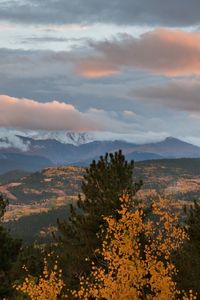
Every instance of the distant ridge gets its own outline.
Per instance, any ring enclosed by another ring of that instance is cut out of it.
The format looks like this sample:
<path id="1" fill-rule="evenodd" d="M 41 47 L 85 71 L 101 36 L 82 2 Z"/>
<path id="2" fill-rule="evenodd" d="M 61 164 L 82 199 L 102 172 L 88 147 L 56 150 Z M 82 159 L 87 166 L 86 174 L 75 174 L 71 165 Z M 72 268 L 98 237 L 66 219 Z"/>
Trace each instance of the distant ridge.
<path id="1" fill-rule="evenodd" d="M 173 158 L 186 157 L 200 157 L 200 147 L 196 146 L 173 137 L 167 137 L 167 138 L 160 142 L 147 144 L 141 146 L 140 149 L 144 151 L 147 151 L 155 153 L 165 157 Z"/>
<path id="2" fill-rule="evenodd" d="M 50 138 L 46 139 L 38 139 L 36 138 L 17 135 L 17 141 L 19 145 L 24 145 L 23 148 L 11 146 L 0 148 L 0 174 L 17 169 L 27 171 L 36 171 L 46 166 L 61 165 L 77 165 L 84 166 L 89 164 L 93 159 L 97 159 L 106 152 L 113 152 L 122 149 L 123 152 L 128 160 L 141 161 L 168 158 L 200 158 L 200 147 L 196 146 L 173 137 L 166 137 L 163 141 L 151 143 L 147 143 L 142 145 L 119 140 L 111 141 L 90 141 L 85 134 L 81 135 L 70 133 L 68 133 L 68 139 L 73 140 L 74 144 L 72 142 L 68 143 L 63 143 L 55 139 Z"/>
<path id="3" fill-rule="evenodd" d="M 21 179 L 22 178 L 29 175 L 30 174 L 32 173 L 26 171 L 20 170 L 12 170 L 10 171 L 9 171 L 0 175 L 0 184 L 5 184 L 5 183 Z"/>
<path id="4" fill-rule="evenodd" d="M 26 154 L 16 153 L 0 153 L 0 174 L 3 174 L 13 170 L 22 170 L 28 172 L 32 172 L 43 169 L 44 168 L 53 165 L 52 161 L 45 157 L 39 156 L 35 156 Z"/>

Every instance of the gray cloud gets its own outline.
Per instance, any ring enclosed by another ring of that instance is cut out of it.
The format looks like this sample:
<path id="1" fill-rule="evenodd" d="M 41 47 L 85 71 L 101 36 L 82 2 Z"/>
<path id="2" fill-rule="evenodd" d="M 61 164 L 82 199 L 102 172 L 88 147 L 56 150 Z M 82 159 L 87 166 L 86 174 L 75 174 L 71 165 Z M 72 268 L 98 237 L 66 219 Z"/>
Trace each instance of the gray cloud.
<path id="1" fill-rule="evenodd" d="M 200 16 L 200 2 L 197 0 L 167 0 L 169 1 L 151 0 L 148 1 L 144 0 L 123 0 L 125 1 L 117 0 L 101 0 L 79 0 L 75 1 L 65 0 L 38 0 L 14 1 L 9 0 L 0 2 L 0 19 L 15 22 L 36 24 L 34 23 L 59 24 L 67 24 L 78 23 L 82 24 L 89 23 L 108 23 L 123 24 L 127 25 L 131 24 L 148 25 L 186 26 L 199 24 Z"/>
<path id="2" fill-rule="evenodd" d="M 59 42 L 57 43 L 62 42 L 68 42 L 73 40 L 65 38 L 59 37 L 44 36 L 38 37 L 35 36 L 33 37 L 26 38 L 21 41 L 23 45 L 24 44 L 35 43 L 35 42 L 44 43 Z"/>
<path id="3" fill-rule="evenodd" d="M 81 44 L 85 44 L 88 42 L 88 38 L 87 37 L 77 38 L 70 38 L 58 36 L 48 35 L 39 36 L 33 35 L 35 36 L 32 36 L 21 39 L 21 44 L 25 44 L 42 43 L 70 43 L 74 45 L 77 43 L 80 45 Z"/>
<path id="4" fill-rule="evenodd" d="M 34 99 L 45 102 L 54 99 L 65 101 L 74 105 L 80 110 L 86 110 L 90 107 L 96 107 L 100 109 L 111 110 L 131 110 L 133 105 L 127 98 L 126 94 L 134 85 L 149 79 L 149 76 L 135 72 L 128 72 L 125 74 L 114 77 L 93 79 L 81 77 L 72 72 L 72 66 L 75 59 L 79 58 L 82 53 L 70 52 L 64 52 L 42 51 L 0 49 L 0 93 L 20 98 L 27 98 Z"/>
<path id="5" fill-rule="evenodd" d="M 147 102 L 159 103 L 174 108 L 187 111 L 196 111 L 200 112 L 200 80 L 173 80 L 165 84 L 154 86 L 148 86 L 146 87 L 133 89 L 130 93 L 134 98 L 138 98 Z"/>
<path id="6" fill-rule="evenodd" d="M 171 109 L 166 108 L 164 100 L 159 107 L 153 98 L 142 101 L 137 101 L 139 97 L 133 97 L 127 96 L 128 91 L 139 86 L 160 85 L 168 79 L 129 69 L 113 77 L 91 78 L 86 78 L 78 76 L 72 72 L 73 63 L 83 55 L 88 56 L 88 50 L 78 50 L 73 52 L 67 51 L 58 52 L 48 51 L 31 51 L 0 49 L 0 93 L 9 95 L 15 98 L 26 98 L 35 99 L 34 102 L 52 102 L 52 99 L 57 99 L 61 102 L 71 103 L 73 107 L 77 107 L 77 114 L 71 122 L 70 118 L 66 117 L 66 129 L 76 130 L 80 124 L 80 116 L 84 116 L 84 122 L 92 121 L 104 126 L 103 130 L 110 132 L 110 137 L 114 131 L 114 136 L 125 137 L 133 141 L 143 142 L 157 140 L 161 137 L 169 136 L 169 135 L 192 140 L 200 144 L 199 137 L 199 118 L 188 118 L 188 114 L 175 110 L 173 105 Z M 54 128 L 58 128 L 57 122 L 54 121 L 50 126 L 45 127 Z M 132 116 L 128 113 L 129 118 L 124 111 L 131 111 L 136 112 Z M 89 110 L 89 107 L 98 108 L 97 112 Z M 33 128 L 41 127 L 41 123 L 36 123 Z M 79 123 L 74 125 L 75 120 Z M 27 117 L 32 115 L 32 111 Z"/>

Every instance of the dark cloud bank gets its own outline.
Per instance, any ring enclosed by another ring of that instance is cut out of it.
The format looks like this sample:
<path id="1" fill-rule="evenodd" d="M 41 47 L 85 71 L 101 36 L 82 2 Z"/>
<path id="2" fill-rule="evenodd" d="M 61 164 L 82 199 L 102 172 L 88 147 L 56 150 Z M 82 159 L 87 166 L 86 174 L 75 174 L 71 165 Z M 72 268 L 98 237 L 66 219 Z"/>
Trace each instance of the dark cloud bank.
<path id="1" fill-rule="evenodd" d="M 33 24 L 37 23 L 42 24 L 64 24 L 80 23 L 84 24 L 99 23 L 111 23 L 127 25 L 132 25 L 136 24 L 141 25 L 155 26 L 159 25 L 166 26 L 182 26 L 195 25 L 199 24 L 200 16 L 200 0 L 170 0 L 166 1 L 156 0 L 108 0 L 83 0 L 70 1 L 68 0 L 43 0 L 9 1 L 1 1 L 0 6 L 0 19 L 8 21 Z"/>

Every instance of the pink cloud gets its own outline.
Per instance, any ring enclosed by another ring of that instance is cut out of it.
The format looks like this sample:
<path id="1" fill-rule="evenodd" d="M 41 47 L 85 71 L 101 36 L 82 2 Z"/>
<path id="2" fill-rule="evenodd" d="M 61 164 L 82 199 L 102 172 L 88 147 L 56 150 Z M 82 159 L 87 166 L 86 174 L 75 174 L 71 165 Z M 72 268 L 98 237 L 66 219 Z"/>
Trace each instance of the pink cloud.
<path id="1" fill-rule="evenodd" d="M 100 58 L 99 59 L 95 57 L 91 58 L 89 58 L 84 60 L 80 60 L 75 69 L 76 73 L 77 73 L 82 76 L 90 78 L 94 78 L 111 76 L 120 73 L 120 71 L 118 67 L 107 62 Z"/>
<path id="2" fill-rule="evenodd" d="M 44 103 L 39 102 L 29 99 L 20 99 L 12 97 L 5 95 L 0 95 L 0 126 L 3 127 L 14 128 L 31 129 L 38 130 L 36 129 L 47 130 L 62 130 L 85 131 L 97 130 L 101 127 L 94 121 L 89 118 L 88 115 L 81 112 L 76 109 L 73 105 L 62 102 L 55 101 Z"/>
<path id="3" fill-rule="evenodd" d="M 9 23 L 8 23 L 0 23 L 0 31 L 4 31 L 13 30 L 17 27 L 13 24 Z"/>
<path id="4" fill-rule="evenodd" d="M 140 70 L 144 70 L 155 74 L 159 74 L 172 77 L 175 76 L 200 75 L 200 33 L 196 32 L 187 32 L 179 30 L 163 29 L 158 29 L 145 33 L 138 38 L 128 35 L 122 35 L 117 39 L 90 43 L 90 45 L 96 54 L 83 59 L 77 62 L 76 69 L 79 74 L 83 76 L 92 77 L 108 76 L 119 73 L 124 67 Z"/>

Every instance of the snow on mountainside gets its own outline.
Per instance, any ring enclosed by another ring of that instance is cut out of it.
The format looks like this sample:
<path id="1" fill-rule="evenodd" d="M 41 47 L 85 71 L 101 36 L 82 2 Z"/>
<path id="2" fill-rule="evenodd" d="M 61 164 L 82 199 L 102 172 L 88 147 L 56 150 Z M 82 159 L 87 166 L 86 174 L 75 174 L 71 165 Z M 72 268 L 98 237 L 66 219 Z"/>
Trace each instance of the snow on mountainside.
<path id="1" fill-rule="evenodd" d="M 2 149 L 15 148 L 25 152 L 29 150 L 30 142 L 26 139 L 26 143 L 24 138 L 29 138 L 36 140 L 54 140 L 59 142 L 63 144 L 71 144 L 77 146 L 91 142 L 98 139 L 93 133 L 81 132 L 69 132 L 57 131 L 53 132 L 41 131 L 24 131 L 9 129 L 1 129 L 0 132 L 0 149 Z"/>
<path id="2" fill-rule="evenodd" d="M 60 143 L 67 144 L 71 144 L 77 146 L 91 142 L 95 140 L 96 140 L 94 135 L 86 132 L 66 132 L 58 131 L 54 132 L 39 132 L 31 137 L 37 140 L 42 139 L 42 140 L 51 139 L 59 141 Z"/>

